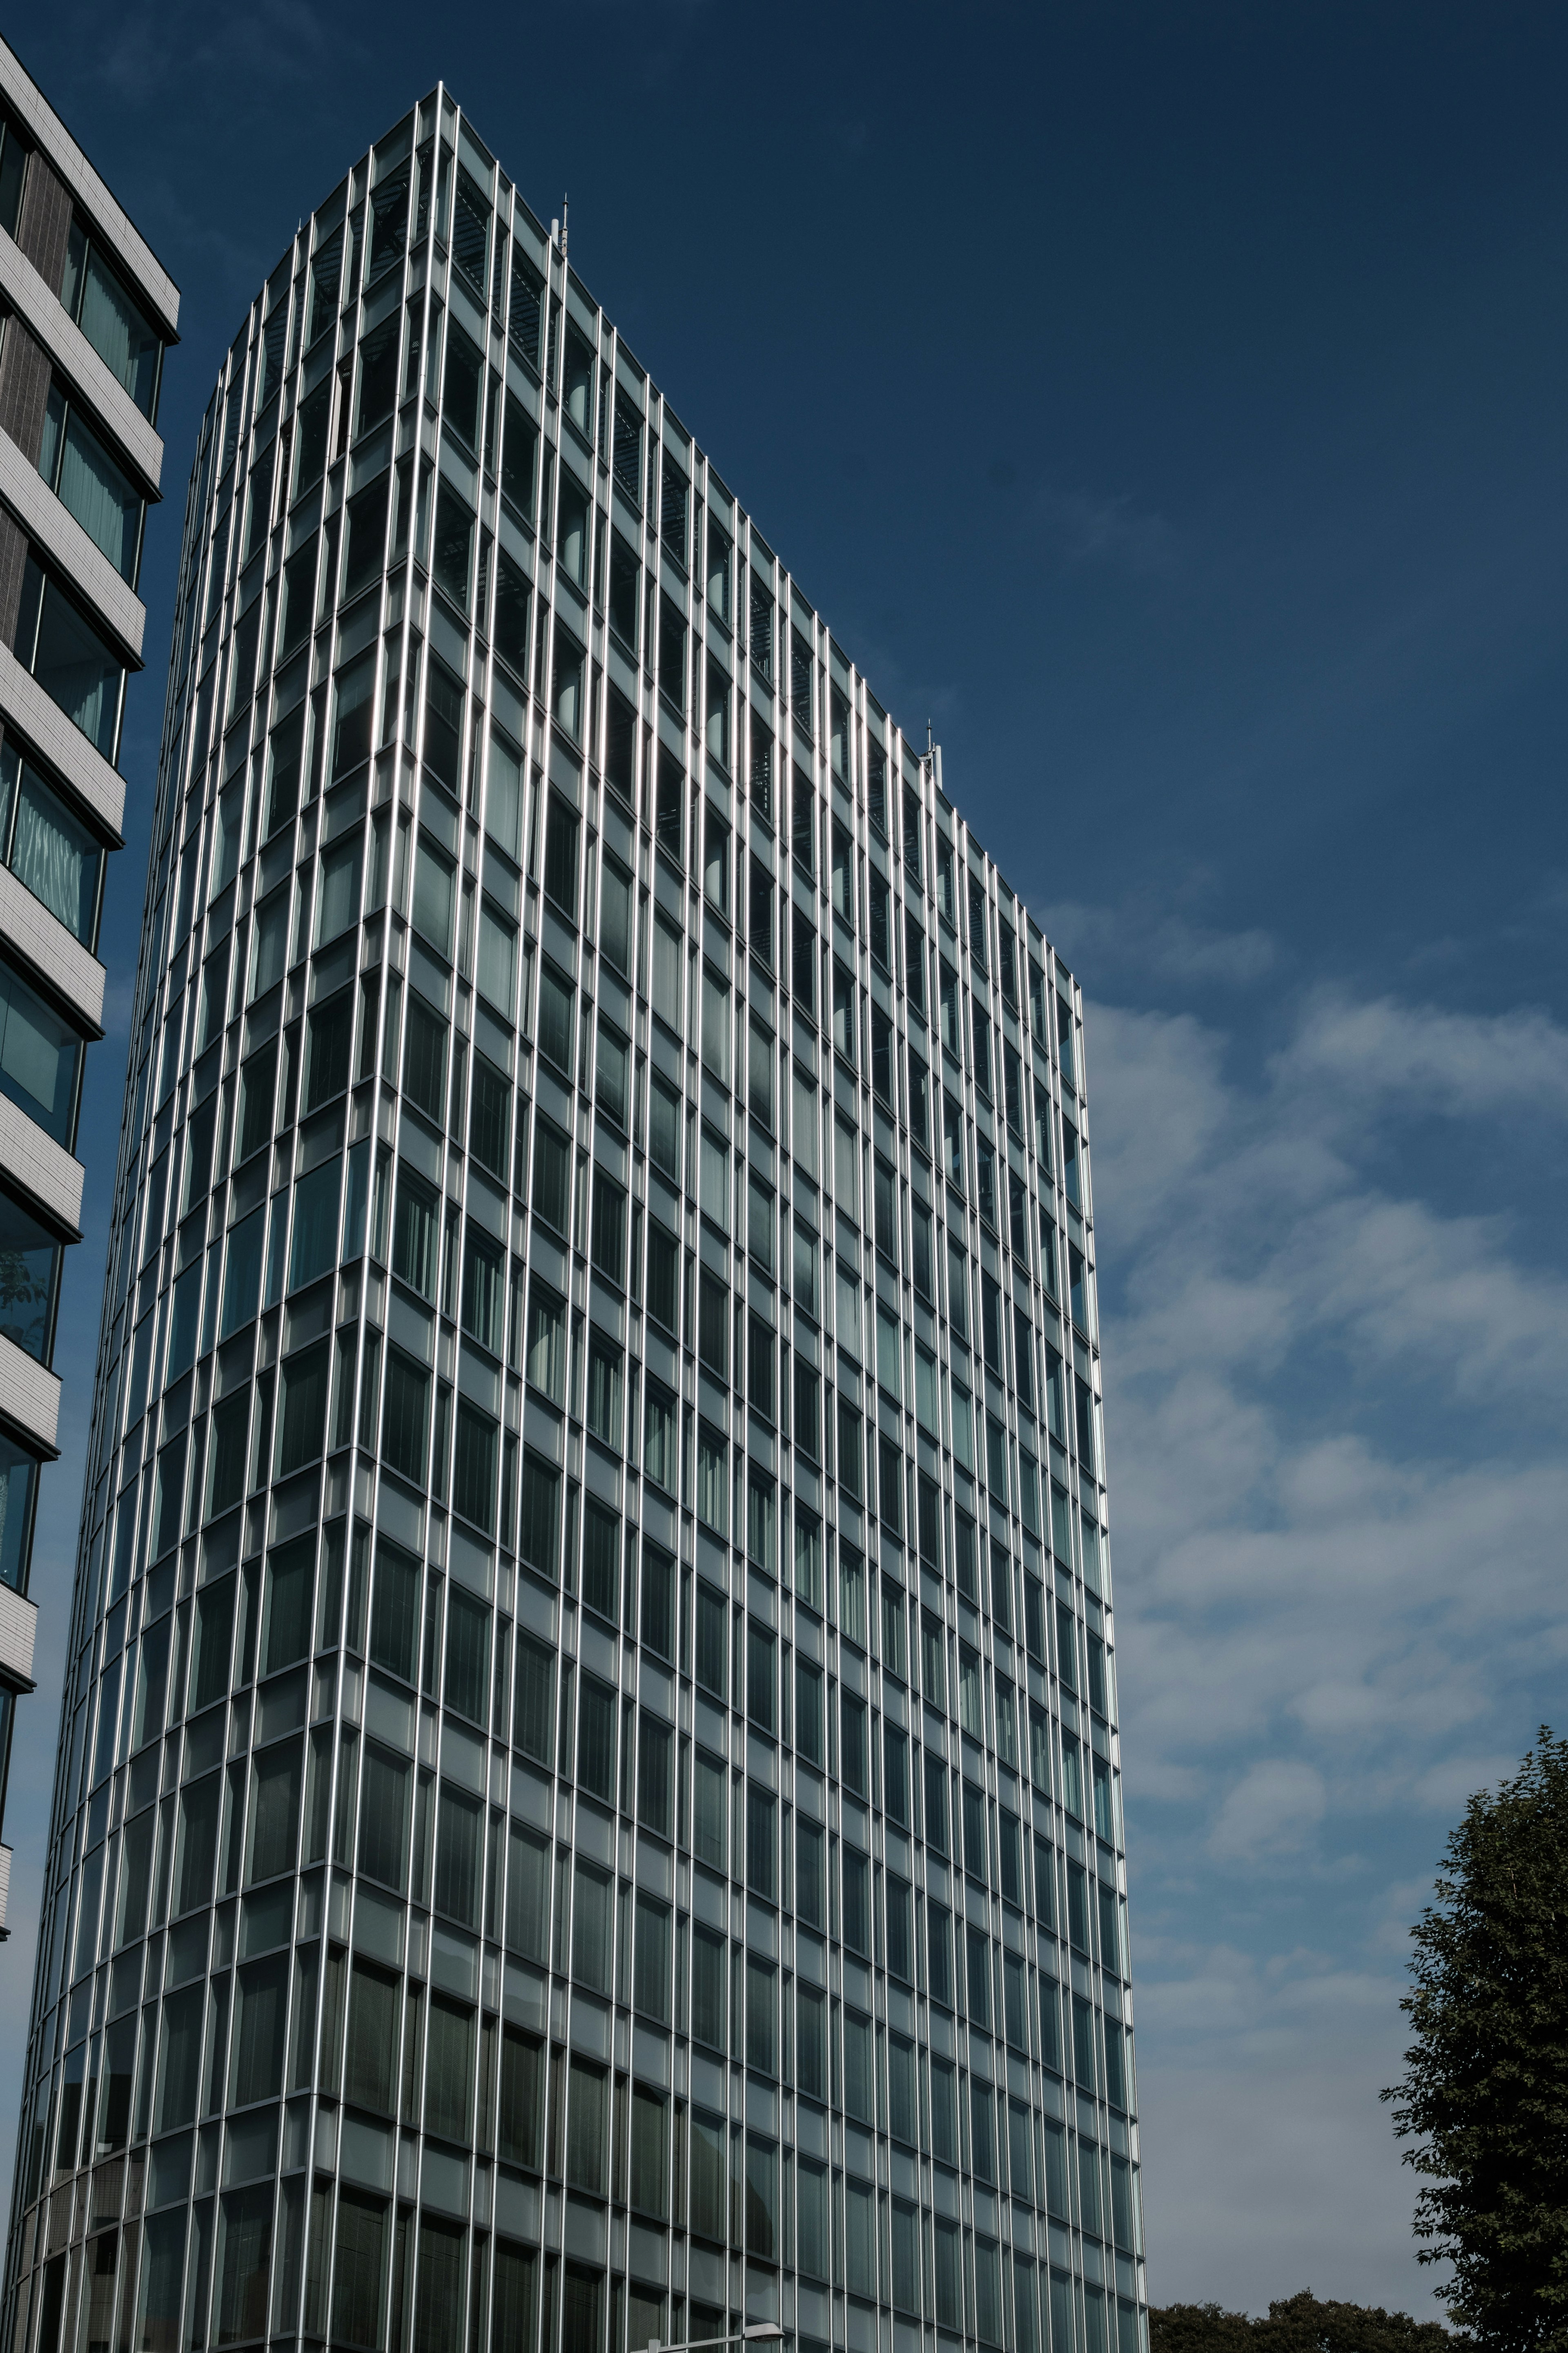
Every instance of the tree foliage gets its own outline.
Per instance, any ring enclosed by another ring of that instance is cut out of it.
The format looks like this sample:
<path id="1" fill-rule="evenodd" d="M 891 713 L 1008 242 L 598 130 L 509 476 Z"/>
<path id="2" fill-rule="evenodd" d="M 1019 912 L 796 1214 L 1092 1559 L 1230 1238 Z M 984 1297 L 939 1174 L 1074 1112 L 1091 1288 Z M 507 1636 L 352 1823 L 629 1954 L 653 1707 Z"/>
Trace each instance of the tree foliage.
<path id="1" fill-rule="evenodd" d="M 1149 2311 L 1151 2353 L 1463 2353 L 1475 2340 L 1452 2334 L 1436 2321 L 1418 2322 L 1406 2314 L 1318 2298 L 1305 2289 L 1290 2298 L 1272 2302 L 1266 2318 L 1224 2311 L 1217 2304 L 1181 2305 Z"/>
<path id="2" fill-rule="evenodd" d="M 1402 2081 L 1382 2095 L 1394 2102 L 1394 2132 L 1410 2143 L 1404 2159 L 1427 2179 L 1415 2208 L 1420 2262 L 1450 2263 L 1453 2275 L 1437 2292 L 1489 2353 L 1568 2353 L 1568 1745 L 1544 1726 L 1516 1778 L 1474 1797 L 1448 1842 L 1436 1898 L 1414 1928 L 1413 1990 L 1401 2003 L 1415 2029 Z"/>

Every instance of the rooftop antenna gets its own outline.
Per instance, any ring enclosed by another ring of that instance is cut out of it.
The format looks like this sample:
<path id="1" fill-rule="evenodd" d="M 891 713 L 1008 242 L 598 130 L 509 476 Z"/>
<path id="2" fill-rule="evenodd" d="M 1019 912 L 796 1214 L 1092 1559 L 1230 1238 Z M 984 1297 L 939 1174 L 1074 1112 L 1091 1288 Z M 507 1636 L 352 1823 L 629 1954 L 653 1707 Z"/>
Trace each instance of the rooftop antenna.
<path id="1" fill-rule="evenodd" d="M 563 266 L 567 260 L 569 195 L 563 191 L 562 223 L 561 221 L 561 248 Z"/>
<path id="2" fill-rule="evenodd" d="M 930 756 L 934 747 L 934 741 L 931 720 L 928 716 L 927 728 L 927 755 Z"/>

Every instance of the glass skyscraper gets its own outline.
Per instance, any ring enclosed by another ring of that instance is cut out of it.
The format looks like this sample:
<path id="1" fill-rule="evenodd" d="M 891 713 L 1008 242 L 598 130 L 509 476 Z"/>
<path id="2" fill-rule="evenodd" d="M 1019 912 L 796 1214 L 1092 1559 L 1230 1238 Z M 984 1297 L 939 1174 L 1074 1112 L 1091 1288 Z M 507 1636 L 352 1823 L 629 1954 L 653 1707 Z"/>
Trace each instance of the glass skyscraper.
<path id="1" fill-rule="evenodd" d="M 607 2353 L 773 2323 L 800 2348 L 1118 2352 L 1144 2343 L 1137 2148 L 1080 1006 L 1076 985 L 942 791 L 941 753 L 907 740 L 444 90 L 378 143 L 298 234 L 233 340 L 204 423 L 188 501 L 10 2242 L 9 2353 L 187 2353 L 270 2339 L 383 2353 Z"/>
<path id="2" fill-rule="evenodd" d="M 66 1249 L 79 1240 L 84 1169 L 77 1155 L 84 1053 L 103 1033 L 105 973 L 97 955 L 106 864 L 121 841 L 126 786 L 117 769 L 127 675 L 141 668 L 144 615 L 137 592 L 145 507 L 158 497 L 163 449 L 155 427 L 163 345 L 174 338 L 179 295 L 136 229 L 8 47 L 0 41 L 0 1828 L 3 1824 L 16 1700 L 32 1692 L 37 1601 L 29 1594 L 39 1472 L 58 1455 L 60 1382 L 53 1367 Z M 0 1843 L 0 1940 L 7 1935 L 11 1848 Z"/>

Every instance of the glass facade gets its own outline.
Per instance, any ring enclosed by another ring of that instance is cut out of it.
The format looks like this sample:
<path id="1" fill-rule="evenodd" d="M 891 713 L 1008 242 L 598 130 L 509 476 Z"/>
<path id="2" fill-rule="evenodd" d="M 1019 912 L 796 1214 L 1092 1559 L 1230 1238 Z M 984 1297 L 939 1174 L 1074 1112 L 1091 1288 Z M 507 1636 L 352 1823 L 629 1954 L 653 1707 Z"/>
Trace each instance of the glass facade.
<path id="1" fill-rule="evenodd" d="M 10 2248 L 6 2328 L 13 2353 L 322 2342 L 382 2353 L 612 2353 L 774 2321 L 800 2347 L 991 2346 L 1110 2353 L 1144 2344 L 1136 2116 L 1079 990 L 942 790 L 941 752 L 910 744 L 443 91 L 361 162 L 286 254 L 226 355 L 192 474 Z"/>
<path id="2" fill-rule="evenodd" d="M 30 1589 L 40 1471 L 57 1456 L 60 1383 L 54 1367 L 66 1249 L 79 1240 L 85 1171 L 78 1155 L 85 1051 L 102 1034 L 105 976 L 97 952 L 107 860 L 120 847 L 126 789 L 117 765 L 125 681 L 140 664 L 144 613 L 135 593 L 145 507 L 157 498 L 163 451 L 153 426 L 164 343 L 173 338 L 179 297 L 134 228 L 4 42 L 0 46 L 0 1825 L 3 1829 L 16 1701 L 31 1694 L 37 1603 Z M 121 353 L 105 324 L 104 287 L 135 327 L 134 398 Z M 11 1849 L 0 1843 L 0 1941 L 7 1936 Z"/>

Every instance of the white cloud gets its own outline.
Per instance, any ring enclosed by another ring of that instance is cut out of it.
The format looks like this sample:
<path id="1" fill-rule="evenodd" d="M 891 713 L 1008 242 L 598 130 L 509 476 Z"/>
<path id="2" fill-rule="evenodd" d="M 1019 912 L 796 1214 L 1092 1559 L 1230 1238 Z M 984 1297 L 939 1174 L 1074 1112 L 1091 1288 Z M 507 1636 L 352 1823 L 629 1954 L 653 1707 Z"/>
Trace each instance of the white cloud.
<path id="1" fill-rule="evenodd" d="M 1253 1764 L 1226 1795 L 1210 1837 L 1211 1851 L 1224 1859 L 1239 1862 L 1252 1861 L 1261 1854 L 1294 1852 L 1304 1844 L 1321 1819 L 1326 1808 L 1326 1789 L 1322 1774 L 1305 1761 L 1272 1757 Z"/>
<path id="2" fill-rule="evenodd" d="M 1384 1110 L 1411 1105 L 1452 1116 L 1520 1107 L 1562 1116 L 1568 1112 L 1568 1032 L 1538 1008 L 1522 1008 L 1500 1016 L 1463 1015 L 1428 1007 L 1408 1007 L 1386 997 L 1361 1002 L 1326 991 L 1311 1003 L 1281 1063 L 1281 1073 L 1295 1082 L 1319 1078 L 1362 1103 L 1370 1099 Z"/>
<path id="3" fill-rule="evenodd" d="M 1214 2300 L 1257 2312 L 1300 2289 L 1436 2317 L 1433 2273 L 1416 2267 L 1409 2223 L 1415 2184 L 1401 2160 L 1378 2090 L 1397 2076 L 1403 2045 L 1397 1975 L 1335 1968 L 1320 1955 L 1291 1953 L 1264 1969 L 1233 1948 L 1152 1957 L 1140 1991 L 1140 2086 L 1150 2296 L 1153 2303 Z"/>
<path id="4" fill-rule="evenodd" d="M 1276 969 L 1280 958 L 1278 944 L 1268 934 L 1255 928 L 1231 933 L 1198 923 L 1162 903 L 1142 901 L 1110 910 L 1068 902 L 1049 906 L 1042 919 L 1049 937 L 1071 942 L 1074 958 L 1102 965 L 1113 960 L 1117 968 L 1136 970 L 1178 986 L 1249 987 Z"/>
<path id="5" fill-rule="evenodd" d="M 1176 533 L 1164 517 L 1139 507 L 1131 493 L 1100 494 L 1085 490 L 1066 491 L 1049 487 L 1039 494 L 1037 504 L 1040 518 L 1057 540 L 1068 563 L 1110 565 L 1142 578 L 1168 576 L 1178 568 L 1179 546 Z"/>
<path id="6" fill-rule="evenodd" d="M 1505 1215 L 1455 1214 L 1438 1200 L 1409 1123 L 1430 1113 L 1527 1113 L 1557 1105 L 1562 1035 L 1539 1016 L 1471 1017 L 1316 995 L 1300 1003 L 1281 1049 L 1238 1078 L 1237 1040 L 1188 1014 L 1091 1008 L 1089 1105 L 1105 1336 L 1107 1412 L 1133 1920 L 1159 1929 L 1137 1988 L 1152 2292 L 1263 2306 L 1301 2286 L 1426 2312 L 1432 2281 L 1412 2263 L 1411 2182 L 1376 2097 L 1404 2048 L 1397 1963 L 1467 1797 L 1510 1769 L 1555 1702 L 1568 1645 L 1563 1601 L 1568 1478 L 1558 1402 L 1568 1381 L 1568 1291 L 1560 1264 L 1527 1261 Z"/>

